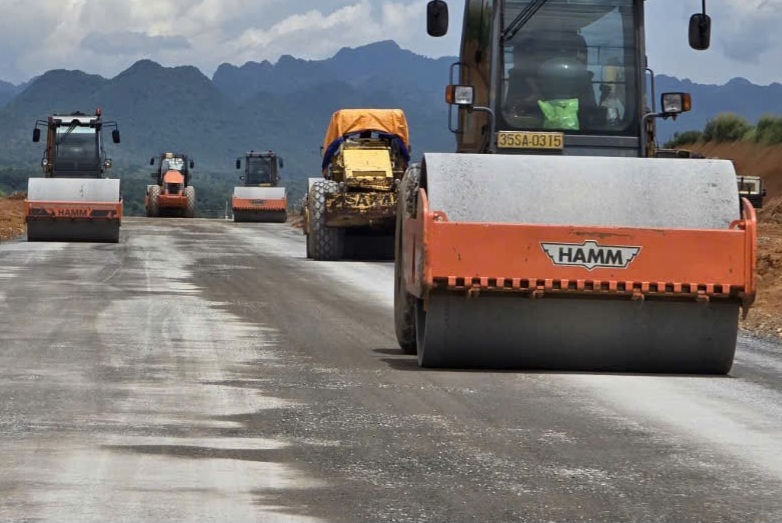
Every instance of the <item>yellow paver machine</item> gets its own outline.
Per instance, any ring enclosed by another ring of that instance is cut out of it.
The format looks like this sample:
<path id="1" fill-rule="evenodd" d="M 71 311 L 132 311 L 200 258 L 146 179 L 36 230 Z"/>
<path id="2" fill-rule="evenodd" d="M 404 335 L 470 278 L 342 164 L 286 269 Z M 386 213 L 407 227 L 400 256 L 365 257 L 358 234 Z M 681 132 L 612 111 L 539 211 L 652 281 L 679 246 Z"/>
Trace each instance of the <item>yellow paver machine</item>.
<path id="1" fill-rule="evenodd" d="M 645 92 L 649 77 L 644 46 L 644 0 L 466 0 L 460 58 L 445 96 L 452 110 L 451 126 L 456 133 L 457 153 L 425 153 L 421 163 L 409 166 L 400 187 L 395 268 L 395 315 L 397 335 L 402 351 L 416 355 L 423 367 L 474 367 L 724 374 L 732 369 L 741 307 L 745 313 L 755 300 L 756 222 L 753 205 L 739 194 L 732 162 L 723 160 L 655 158 L 654 135 L 656 118 L 674 118 L 691 108 L 688 93 L 663 93 L 659 110 Z M 434 0 L 427 5 L 428 34 L 441 37 L 448 29 L 448 3 Z M 705 11 L 690 18 L 690 45 L 698 51 L 709 47 L 710 19 Z"/>

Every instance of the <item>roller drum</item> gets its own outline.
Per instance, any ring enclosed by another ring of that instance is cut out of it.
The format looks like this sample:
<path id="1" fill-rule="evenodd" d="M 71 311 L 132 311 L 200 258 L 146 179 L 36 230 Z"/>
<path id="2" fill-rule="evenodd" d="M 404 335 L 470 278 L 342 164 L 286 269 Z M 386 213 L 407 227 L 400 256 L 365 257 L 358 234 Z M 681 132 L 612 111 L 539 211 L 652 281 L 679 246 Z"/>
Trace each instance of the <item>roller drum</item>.
<path id="1" fill-rule="evenodd" d="M 104 220 L 96 221 L 55 220 L 47 221 L 32 220 L 27 222 L 27 235 L 28 241 L 33 242 L 43 241 L 48 242 L 85 242 L 108 243 L 118 243 L 120 238 L 120 221 L 108 221 Z"/>
<path id="2" fill-rule="evenodd" d="M 699 304 L 679 302 L 560 298 L 534 300 L 510 295 L 494 295 L 468 299 L 463 295 L 436 292 L 431 294 L 425 312 L 421 301 L 417 307 L 417 339 L 419 362 L 423 367 L 554 369 L 558 370 L 711 374 L 726 374 L 731 368 L 737 340 L 739 305 L 732 303 Z"/>
<path id="3" fill-rule="evenodd" d="M 120 179 L 88 179 L 66 178 L 29 178 L 28 183 L 28 189 L 27 200 L 32 201 L 59 202 L 90 202 L 112 203 L 120 201 Z"/>
<path id="4" fill-rule="evenodd" d="M 247 199 L 270 200 L 270 199 L 279 200 L 284 199 L 286 190 L 284 187 L 243 187 L 235 187 L 234 190 L 233 196 L 237 198 Z"/>
<path id="5" fill-rule="evenodd" d="M 97 203 L 114 205 L 120 203 L 120 180 L 116 179 L 45 178 L 30 178 L 28 182 L 27 202 L 56 207 L 67 206 L 68 203 L 83 204 Z M 27 241 L 108 242 L 115 243 L 119 241 L 120 233 L 120 218 L 112 219 L 75 218 L 54 216 L 50 217 L 41 217 L 27 216 Z"/>
<path id="6" fill-rule="evenodd" d="M 546 296 L 537 300 L 522 292 L 482 292 L 476 297 L 434 288 L 425 300 L 417 300 L 415 314 L 416 340 L 419 363 L 425 367 L 554 369 L 561 370 L 726 374 L 731 368 L 737 339 L 739 303 L 719 302 L 632 300 L 626 297 Z M 733 166 L 729 161 L 702 160 L 506 155 L 425 154 L 421 182 L 426 191 L 431 211 L 443 211 L 450 222 L 679 229 L 727 229 L 739 216 L 739 201 Z M 519 255 L 510 244 L 495 256 Z M 506 274 L 458 276 L 527 277 L 532 275 Z M 552 266 L 551 274 L 534 275 L 539 278 L 555 277 L 556 269 Z M 621 281 L 621 270 L 612 276 Z"/>

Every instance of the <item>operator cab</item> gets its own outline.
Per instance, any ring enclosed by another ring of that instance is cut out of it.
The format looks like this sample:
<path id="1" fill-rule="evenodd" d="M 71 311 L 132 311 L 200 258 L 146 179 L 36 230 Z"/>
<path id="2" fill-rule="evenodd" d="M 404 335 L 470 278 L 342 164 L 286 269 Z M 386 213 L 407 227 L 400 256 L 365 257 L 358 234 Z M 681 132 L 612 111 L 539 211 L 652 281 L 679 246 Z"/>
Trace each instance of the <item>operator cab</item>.
<path id="1" fill-rule="evenodd" d="M 161 154 L 159 158 L 159 162 L 157 171 L 151 174 L 150 177 L 156 180 L 158 185 L 163 184 L 166 173 L 170 171 L 177 171 L 184 177 L 184 186 L 189 186 L 191 174 L 189 171 L 195 167 L 194 160 L 188 159 L 187 155 L 169 152 Z M 152 157 L 149 162 L 151 166 L 155 165 L 155 157 Z"/>
<path id="2" fill-rule="evenodd" d="M 47 145 L 41 164 L 48 178 L 103 178 L 105 169 L 111 168 L 111 160 L 106 158 L 103 148 L 102 133 L 103 126 L 113 126 L 112 139 L 114 143 L 120 143 L 120 136 L 115 122 L 102 122 L 100 109 L 92 116 L 77 112 L 68 115 L 51 115 L 47 121 L 37 120 L 33 133 L 33 142 L 40 142 L 40 127 L 47 127 Z"/>
<path id="3" fill-rule="evenodd" d="M 457 122 L 451 124 L 460 152 L 490 152 L 627 156 L 648 155 L 654 146 L 652 117 L 674 117 L 690 109 L 690 99 L 687 93 L 665 93 L 662 98 L 662 111 L 647 106 L 645 52 L 643 41 L 643 0 L 466 0 L 465 23 L 474 28 L 474 18 L 479 15 L 486 22 L 462 35 L 462 61 L 452 67 L 452 79 L 446 93 L 446 101 L 458 110 Z M 446 1 L 429 1 L 427 26 L 430 36 L 442 36 L 447 32 L 448 14 Z M 689 40 L 694 48 L 708 48 L 709 17 L 704 13 L 692 17 Z M 454 82 L 457 68 L 459 80 Z"/>
<path id="4" fill-rule="evenodd" d="M 259 153 L 251 151 L 245 155 L 245 170 L 244 175 L 239 178 L 247 186 L 270 186 L 274 187 L 278 185 L 280 179 L 278 167 L 283 168 L 283 160 L 276 155 L 272 150 L 265 153 Z M 237 158 L 236 165 L 237 170 L 241 168 L 241 158 Z"/>

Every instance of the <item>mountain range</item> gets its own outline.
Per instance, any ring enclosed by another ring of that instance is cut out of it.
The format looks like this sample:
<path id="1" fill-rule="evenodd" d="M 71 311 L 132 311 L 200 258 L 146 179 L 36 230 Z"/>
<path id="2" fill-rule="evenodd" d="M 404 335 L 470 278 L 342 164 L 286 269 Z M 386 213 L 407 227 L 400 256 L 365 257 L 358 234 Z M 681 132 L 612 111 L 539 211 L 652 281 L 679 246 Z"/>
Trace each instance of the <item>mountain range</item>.
<path id="1" fill-rule="evenodd" d="M 31 169 L 36 176 L 43 147 L 30 139 L 34 121 L 54 112 L 90 111 L 100 106 L 107 120 L 117 120 L 122 134 L 121 145 L 108 144 L 107 150 L 123 178 L 142 199 L 147 178 L 149 157 L 166 149 L 186 152 L 196 160 L 196 183 L 211 185 L 214 190 L 228 192 L 239 178 L 232 161 L 249 149 L 274 149 L 287 160 L 283 183 L 302 192 L 307 177 L 320 175 L 320 145 L 332 112 L 338 109 L 352 107 L 402 107 L 409 120 L 414 158 L 424 151 L 453 151 L 455 140 L 447 128 L 448 109 L 442 98 L 454 57 L 428 58 L 403 49 L 390 40 L 355 48 L 345 48 L 329 59 L 312 61 L 283 55 L 274 65 L 268 61 L 221 65 L 210 78 L 193 66 L 168 67 L 143 59 L 111 79 L 81 71 L 51 70 L 19 86 L 0 81 L 0 168 Z M 782 85 L 758 86 L 739 78 L 722 85 L 704 85 L 659 74 L 656 79 L 656 91 L 687 91 L 693 94 L 694 110 L 674 121 L 659 124 L 661 142 L 678 130 L 701 129 L 708 119 L 721 112 L 736 111 L 754 122 L 763 112 L 782 113 Z"/>

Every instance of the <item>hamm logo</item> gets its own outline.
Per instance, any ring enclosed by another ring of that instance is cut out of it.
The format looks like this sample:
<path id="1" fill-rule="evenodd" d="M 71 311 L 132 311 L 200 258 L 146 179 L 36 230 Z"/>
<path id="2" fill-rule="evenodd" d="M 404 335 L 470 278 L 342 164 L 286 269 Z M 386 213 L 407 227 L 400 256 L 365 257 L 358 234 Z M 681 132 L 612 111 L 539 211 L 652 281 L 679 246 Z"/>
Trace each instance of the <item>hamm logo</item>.
<path id="1" fill-rule="evenodd" d="M 590 271 L 597 267 L 604 268 L 627 268 L 640 251 L 641 247 L 615 246 L 601 246 L 596 241 L 588 240 L 580 244 L 550 243 L 541 243 L 541 247 L 555 265 L 564 266 L 581 266 Z"/>

